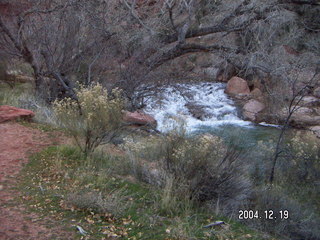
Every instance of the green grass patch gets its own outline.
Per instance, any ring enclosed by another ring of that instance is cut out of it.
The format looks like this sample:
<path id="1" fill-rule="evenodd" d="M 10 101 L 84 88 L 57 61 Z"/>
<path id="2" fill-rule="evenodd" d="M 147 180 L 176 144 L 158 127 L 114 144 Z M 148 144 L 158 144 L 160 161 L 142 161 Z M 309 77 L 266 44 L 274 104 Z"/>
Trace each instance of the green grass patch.
<path id="1" fill-rule="evenodd" d="M 13 106 L 18 107 L 20 106 L 19 99 L 19 97 L 23 95 L 24 94 L 31 94 L 32 90 L 32 84 L 28 83 L 14 83 L 14 85 L 12 87 L 5 83 L 1 82 L 0 83 L 0 105 L 9 105 Z"/>
<path id="2" fill-rule="evenodd" d="M 22 201 L 27 202 L 31 211 L 37 212 L 40 216 L 47 217 L 57 220 L 64 225 L 71 231 L 77 231 L 76 239 L 108 239 L 113 236 L 122 239 L 227 239 L 264 239 L 260 233 L 255 232 L 240 224 L 220 216 L 214 216 L 203 207 L 189 207 L 183 208 L 170 214 L 159 207 L 159 201 L 162 190 L 129 178 L 128 162 L 124 156 L 115 156 L 104 153 L 97 153 L 88 158 L 83 155 L 77 148 L 69 146 L 53 146 L 33 156 L 23 170 L 21 183 L 19 188 L 23 193 Z M 222 220 L 226 222 L 225 226 L 212 229 L 203 229 L 204 225 L 216 220 Z M 81 226 L 89 234 L 83 237 L 75 227 Z"/>

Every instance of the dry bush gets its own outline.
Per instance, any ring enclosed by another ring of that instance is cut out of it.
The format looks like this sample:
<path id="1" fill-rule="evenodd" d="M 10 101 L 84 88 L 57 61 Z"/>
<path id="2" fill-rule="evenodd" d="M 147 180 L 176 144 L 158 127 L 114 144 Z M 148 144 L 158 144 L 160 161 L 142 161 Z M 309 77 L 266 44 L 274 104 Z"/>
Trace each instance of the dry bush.
<path id="1" fill-rule="evenodd" d="M 173 133 L 164 137 L 153 144 L 153 149 L 149 143 L 147 156 L 150 156 L 153 150 L 157 156 L 156 165 L 157 169 L 149 168 L 150 174 L 145 173 L 148 169 L 139 160 L 142 155 L 139 149 L 132 147 L 128 151 L 133 161 L 135 172 L 144 173 L 138 176 L 142 180 L 152 183 L 158 183 L 162 188 L 162 192 L 160 201 L 161 205 L 166 206 L 169 210 L 173 208 L 169 205 L 177 206 L 176 202 L 183 200 L 185 202 L 191 201 L 199 203 L 202 202 L 209 202 L 214 205 L 219 203 L 222 211 L 225 210 L 231 212 L 238 208 L 250 195 L 251 184 L 245 175 L 245 165 L 242 161 L 242 153 L 234 148 L 226 146 L 220 138 L 208 135 L 198 137 L 188 138 L 184 136 L 179 133 Z M 146 180 L 145 176 L 152 179 Z"/>
<path id="2" fill-rule="evenodd" d="M 176 193 L 182 196 L 188 193 L 191 199 L 201 202 L 212 200 L 215 202 L 219 201 L 228 206 L 241 204 L 241 201 L 246 199 L 250 191 L 250 182 L 244 177 L 243 166 L 241 162 L 241 152 L 232 147 L 227 147 L 220 138 L 209 135 L 206 135 L 193 139 L 184 138 L 176 135 L 168 136 L 166 154 L 163 160 L 165 170 L 173 176 L 176 181 Z"/>
<path id="3" fill-rule="evenodd" d="M 308 135 L 301 132 L 297 132 L 288 139 L 287 138 L 281 148 L 281 152 L 279 155 L 279 160 L 277 163 L 276 180 L 277 184 L 287 183 L 289 181 L 291 185 L 298 184 L 310 184 L 319 182 L 320 176 L 320 160 L 319 143 L 313 139 L 314 136 L 308 137 Z M 251 165 L 249 171 L 250 176 L 255 180 L 256 185 L 263 184 L 268 177 L 268 173 L 270 170 L 271 164 L 271 160 L 275 150 L 275 142 L 271 140 L 265 142 L 259 141 L 254 150 L 248 155 L 248 159 L 250 159 Z"/>
<path id="4" fill-rule="evenodd" d="M 104 141 L 109 141 L 115 136 L 121 125 L 123 102 L 119 90 L 114 90 L 110 95 L 102 86 L 98 84 L 87 88 L 81 86 L 77 93 L 77 101 L 70 98 L 54 101 L 54 109 L 59 121 L 60 126 L 64 127 L 75 139 L 81 150 L 86 154 L 91 152 Z"/>
<path id="5" fill-rule="evenodd" d="M 289 210 L 289 219 L 285 219 L 267 220 L 263 218 L 256 220 L 247 220 L 247 224 L 265 231 L 286 236 L 293 240 L 300 239 L 319 239 L 320 233 L 318 227 L 320 223 L 320 216 L 317 210 L 319 206 L 320 188 L 319 147 L 312 137 L 310 138 L 304 133 L 299 132 L 290 139 L 286 141 L 286 145 L 282 147 L 282 151 L 276 166 L 277 168 L 275 180 L 272 186 L 265 187 L 265 183 L 267 178 L 270 167 L 270 160 L 274 153 L 274 142 L 271 141 L 257 144 L 257 148 L 252 151 L 248 158 L 251 163 L 251 167 L 249 173 L 255 184 L 255 190 L 253 195 L 251 205 L 246 206 L 246 209 L 253 209 L 261 211 L 272 209 L 275 214 L 280 211 Z"/>
<path id="6" fill-rule="evenodd" d="M 314 182 L 319 181 L 320 177 L 320 150 L 318 142 L 313 142 L 312 139 L 308 139 L 304 138 L 298 132 L 291 140 L 286 147 L 286 153 L 283 158 L 282 169 L 282 174 L 285 174 L 287 178 L 298 183 L 302 181 L 303 182 Z"/>
<path id="7" fill-rule="evenodd" d="M 314 240 L 319 239 L 320 233 L 319 229 L 320 217 L 314 210 L 310 209 L 308 205 L 300 201 L 294 199 L 287 194 L 285 189 L 277 187 L 270 189 L 264 188 L 256 192 L 257 196 L 255 203 L 254 209 L 261 211 L 261 210 L 272 210 L 275 214 L 275 215 L 281 211 L 287 210 L 289 213 L 289 219 L 285 219 L 281 220 L 279 218 L 272 220 L 268 220 L 263 218 L 255 221 L 249 219 L 246 223 L 256 228 L 276 234 L 286 236 L 293 240 L 298 240 L 303 239 Z"/>

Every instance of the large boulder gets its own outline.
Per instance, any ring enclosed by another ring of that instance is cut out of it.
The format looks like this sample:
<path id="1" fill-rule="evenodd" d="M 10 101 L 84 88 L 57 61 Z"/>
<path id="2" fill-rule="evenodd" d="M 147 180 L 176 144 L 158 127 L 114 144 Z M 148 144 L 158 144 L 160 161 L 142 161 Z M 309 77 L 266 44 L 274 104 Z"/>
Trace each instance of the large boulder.
<path id="1" fill-rule="evenodd" d="M 124 114 L 123 118 L 124 122 L 135 125 L 144 125 L 154 127 L 156 127 L 157 123 L 157 121 L 151 115 L 138 111 L 133 112 L 125 111 Z"/>
<path id="2" fill-rule="evenodd" d="M 252 99 L 245 104 L 243 108 L 243 115 L 245 119 L 252 121 L 256 121 L 257 119 L 257 114 L 264 110 L 265 106 L 264 104 L 256 100 L 254 100 Z"/>
<path id="3" fill-rule="evenodd" d="M 232 95 L 246 95 L 250 94 L 250 90 L 248 85 L 247 83 L 244 79 L 237 77 L 233 77 L 228 81 L 227 86 L 225 92 L 226 93 Z"/>
<path id="4" fill-rule="evenodd" d="M 303 128 L 307 126 L 313 126 L 320 125 L 320 116 L 316 114 L 314 110 L 310 108 L 304 107 L 299 107 L 292 115 L 292 116 L 290 120 L 290 124 L 295 127 Z"/>
<path id="5" fill-rule="evenodd" d="M 289 122 L 291 126 L 298 128 L 307 128 L 313 126 L 319 126 L 320 124 L 320 117 L 316 110 L 318 110 L 316 108 L 312 108 L 299 106 L 294 112 L 291 117 Z M 283 123 L 288 115 L 288 110 L 284 108 L 279 113 L 279 115 L 282 120 Z"/>
<path id="6" fill-rule="evenodd" d="M 28 120 L 35 116 L 35 113 L 29 110 L 23 109 L 18 108 L 6 105 L 2 105 L 1 107 L 0 105 L 0 123 L 3 122 L 13 120 L 20 119 L 20 118 Z"/>
<path id="7" fill-rule="evenodd" d="M 251 96 L 250 94 L 250 90 L 248 84 L 244 79 L 237 77 L 233 77 L 227 82 L 227 86 L 225 92 L 236 99 L 240 100 L 240 101 L 244 102 L 249 100 Z"/>

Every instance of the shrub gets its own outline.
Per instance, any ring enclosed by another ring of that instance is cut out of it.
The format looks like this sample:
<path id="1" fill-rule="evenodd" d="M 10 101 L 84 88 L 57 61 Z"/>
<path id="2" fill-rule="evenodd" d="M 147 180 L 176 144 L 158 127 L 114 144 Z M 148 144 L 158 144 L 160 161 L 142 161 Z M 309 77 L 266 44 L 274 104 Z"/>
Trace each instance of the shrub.
<path id="1" fill-rule="evenodd" d="M 244 165 L 242 159 L 242 152 L 232 147 L 227 147 L 221 139 L 217 137 L 209 135 L 189 138 L 183 135 L 183 131 L 178 131 L 170 134 L 148 144 L 146 148 L 140 148 L 140 143 L 136 144 L 131 143 L 126 146 L 133 163 L 136 172 L 144 173 L 139 178 L 150 183 L 158 183 L 159 181 L 163 191 L 160 201 L 161 205 L 175 205 L 176 199 L 185 199 L 190 200 L 196 203 L 204 202 L 208 202 L 216 204 L 221 203 L 220 207 L 231 212 L 238 208 L 249 196 L 251 185 L 244 173 Z M 156 164 L 149 163 L 140 158 L 144 156 L 151 156 L 153 151 L 157 157 Z M 158 174 L 154 174 L 154 165 L 157 169 Z M 148 149 L 147 155 L 140 152 Z M 150 169 L 150 174 L 145 173 L 146 169 Z M 156 176 L 157 179 L 148 179 Z M 147 181 L 145 176 L 148 176 Z"/>
<path id="2" fill-rule="evenodd" d="M 76 93 L 77 95 L 77 100 L 67 98 L 60 100 L 56 100 L 54 103 L 54 109 L 60 124 L 63 127 L 75 138 L 77 144 L 84 153 L 87 154 L 91 152 L 104 141 L 107 142 L 111 141 L 116 135 L 121 125 L 123 102 L 122 98 L 120 96 L 120 92 L 116 89 L 109 95 L 107 91 L 101 85 L 97 84 L 87 88 L 82 86 Z"/>
<path id="3" fill-rule="evenodd" d="M 226 146 L 220 138 L 210 135 L 206 135 L 191 139 L 178 135 L 173 134 L 169 136 L 166 142 L 166 154 L 163 160 L 163 166 L 166 172 L 174 177 L 176 185 L 176 194 L 183 196 L 188 193 L 190 198 L 198 202 L 212 201 L 215 203 L 219 202 L 231 211 L 238 207 L 249 195 L 251 186 L 244 174 L 244 165 L 241 161 L 242 152 L 230 146 Z"/>
<path id="4" fill-rule="evenodd" d="M 309 139 L 303 139 L 300 134 L 296 134 L 287 145 L 286 152 L 287 153 L 284 157 L 284 162 L 283 173 L 287 174 L 288 179 L 294 180 L 298 183 L 303 182 L 314 182 L 320 179 L 320 158 L 319 160 L 320 155 L 319 144 Z"/>
<path id="5" fill-rule="evenodd" d="M 285 210 L 289 211 L 289 219 L 281 219 L 271 220 L 261 219 L 254 221 L 248 219 L 247 224 L 271 233 L 287 236 L 291 239 L 319 239 L 320 233 L 319 228 L 320 220 L 320 216 L 318 212 L 320 195 L 319 180 L 320 174 L 319 147 L 316 141 L 305 133 L 298 132 L 288 138 L 282 147 L 282 151 L 276 166 L 276 180 L 272 186 L 266 186 L 265 184 L 271 164 L 270 164 L 274 151 L 274 147 L 275 143 L 273 141 L 263 142 L 259 142 L 249 158 L 251 162 L 250 176 L 255 184 L 255 189 L 251 204 L 245 209 L 266 210 L 272 209 L 275 213 Z"/>
<path id="6" fill-rule="evenodd" d="M 286 236 L 293 240 L 304 239 L 312 240 L 319 239 L 320 233 L 319 227 L 320 221 L 320 217 L 317 213 L 317 208 L 312 208 L 305 202 L 299 201 L 288 194 L 286 189 L 281 187 L 275 187 L 273 188 L 263 188 L 257 190 L 253 209 L 260 211 L 261 215 L 264 210 L 271 210 L 278 216 L 277 219 L 272 220 L 268 220 L 263 217 L 258 220 L 247 220 L 247 224 L 265 231 L 281 235 Z M 289 219 L 279 219 L 277 212 L 287 210 L 289 214 Z"/>

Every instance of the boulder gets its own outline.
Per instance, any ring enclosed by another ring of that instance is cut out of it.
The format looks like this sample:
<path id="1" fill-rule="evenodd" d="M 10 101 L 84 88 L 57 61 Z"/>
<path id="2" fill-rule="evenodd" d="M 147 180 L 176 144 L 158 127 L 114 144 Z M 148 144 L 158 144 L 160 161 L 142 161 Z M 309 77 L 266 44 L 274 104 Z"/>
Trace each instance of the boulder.
<path id="1" fill-rule="evenodd" d="M 35 114 L 35 113 L 29 110 L 23 109 L 18 108 L 6 105 L 2 105 L 1 107 L 0 105 L 0 123 L 2 122 L 19 119 L 21 118 L 24 119 L 29 120 L 36 115 Z"/>
<path id="2" fill-rule="evenodd" d="M 315 126 L 320 125 L 320 117 L 317 113 L 315 108 L 303 107 L 299 106 L 299 107 L 292 115 L 289 122 L 291 126 L 298 128 L 306 128 L 309 126 Z M 288 110 L 284 108 L 279 112 L 279 115 L 282 120 L 283 123 L 288 115 Z"/>
<path id="3" fill-rule="evenodd" d="M 141 111 L 137 111 L 133 112 L 125 111 L 124 113 L 123 120 L 128 123 L 130 124 L 137 125 L 145 125 L 153 127 L 156 127 L 157 123 L 157 121 L 151 115 L 144 113 Z"/>
<path id="4" fill-rule="evenodd" d="M 208 68 L 212 66 L 212 57 L 207 54 L 200 54 L 198 55 L 192 55 L 192 58 L 190 55 L 189 60 L 194 62 L 195 62 L 195 64 L 201 68 Z M 194 61 L 193 60 L 194 58 Z"/>
<path id="5" fill-rule="evenodd" d="M 243 110 L 243 115 L 245 118 L 246 119 L 252 121 L 256 121 L 257 117 L 257 114 L 263 110 L 264 110 L 265 106 L 264 104 L 256 100 L 250 100 L 244 105 Z"/>
<path id="6" fill-rule="evenodd" d="M 258 88 L 255 88 L 252 92 L 251 90 L 250 96 L 254 99 L 260 101 L 264 100 L 263 99 L 263 95 L 262 91 Z"/>
<path id="7" fill-rule="evenodd" d="M 290 122 L 291 125 L 295 127 L 301 127 L 303 128 L 307 126 L 311 126 L 320 125 L 320 116 L 315 114 L 313 110 L 309 108 L 304 107 L 300 107 L 292 116 Z"/>
<path id="8" fill-rule="evenodd" d="M 225 92 L 226 93 L 232 95 L 246 95 L 250 94 L 250 90 L 248 85 L 247 83 L 244 79 L 237 77 L 233 77 L 228 81 L 227 86 Z"/>
<path id="9" fill-rule="evenodd" d="M 301 107 L 301 106 L 293 113 L 292 117 L 296 117 L 301 116 L 311 115 L 313 114 L 313 110 L 311 108 L 305 107 Z"/>

